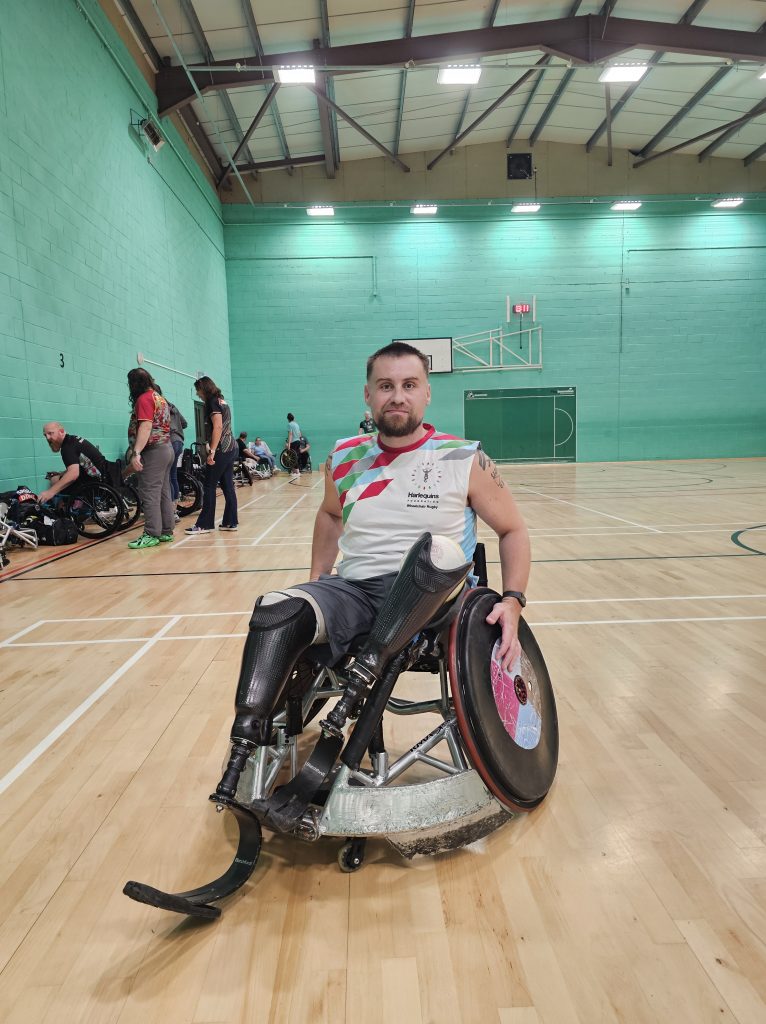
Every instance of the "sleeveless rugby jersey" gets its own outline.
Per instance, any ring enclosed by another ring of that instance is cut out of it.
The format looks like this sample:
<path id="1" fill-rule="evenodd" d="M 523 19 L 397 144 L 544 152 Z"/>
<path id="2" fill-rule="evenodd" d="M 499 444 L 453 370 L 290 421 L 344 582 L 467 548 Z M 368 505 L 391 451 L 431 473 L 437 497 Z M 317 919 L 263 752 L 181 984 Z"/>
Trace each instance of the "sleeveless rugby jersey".
<path id="1" fill-rule="evenodd" d="M 397 571 L 403 556 L 424 531 L 448 536 L 460 545 L 468 562 L 472 559 L 477 540 L 476 513 L 467 505 L 469 476 L 474 455 L 480 444 L 436 431 L 433 426 L 423 424 L 426 434 L 419 442 L 403 448 L 392 448 L 379 443 L 378 435 L 353 437 L 338 441 L 331 455 L 331 473 L 342 506 L 343 532 L 338 545 L 343 556 L 337 572 L 345 579 L 362 579 Z"/>

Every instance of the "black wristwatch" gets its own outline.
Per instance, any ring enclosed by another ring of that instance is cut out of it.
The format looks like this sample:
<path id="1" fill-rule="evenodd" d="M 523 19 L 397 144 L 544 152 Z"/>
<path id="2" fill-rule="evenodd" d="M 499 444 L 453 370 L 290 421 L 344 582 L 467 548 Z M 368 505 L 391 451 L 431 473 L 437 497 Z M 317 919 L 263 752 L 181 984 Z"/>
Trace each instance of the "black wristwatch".
<path id="1" fill-rule="evenodd" d="M 510 590 L 503 591 L 502 597 L 503 599 L 509 597 L 515 598 L 519 603 L 522 609 L 526 606 L 527 601 L 524 593 L 522 592 Z"/>

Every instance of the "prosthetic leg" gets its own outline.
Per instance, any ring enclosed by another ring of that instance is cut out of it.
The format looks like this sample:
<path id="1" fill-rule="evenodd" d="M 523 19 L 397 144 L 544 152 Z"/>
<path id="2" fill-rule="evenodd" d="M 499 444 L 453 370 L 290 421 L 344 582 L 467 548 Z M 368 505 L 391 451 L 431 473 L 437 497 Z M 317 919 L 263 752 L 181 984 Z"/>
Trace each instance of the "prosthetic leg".
<path id="1" fill-rule="evenodd" d="M 460 550 L 447 538 L 434 537 L 429 533 L 423 533 L 405 556 L 393 586 L 378 614 L 369 637 L 349 671 L 350 683 L 342 699 L 320 724 L 326 732 L 339 736 L 349 716 L 365 693 L 379 680 L 389 662 L 429 621 L 446 601 L 462 587 L 472 564 L 463 562 L 456 565 L 455 552 Z"/>

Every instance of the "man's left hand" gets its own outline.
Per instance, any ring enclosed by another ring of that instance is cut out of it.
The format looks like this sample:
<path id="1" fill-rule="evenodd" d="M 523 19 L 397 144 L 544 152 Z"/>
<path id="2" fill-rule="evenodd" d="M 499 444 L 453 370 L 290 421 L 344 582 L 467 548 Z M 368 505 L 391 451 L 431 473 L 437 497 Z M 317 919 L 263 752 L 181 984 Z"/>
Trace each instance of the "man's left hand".
<path id="1" fill-rule="evenodd" d="M 518 624 L 521 613 L 521 605 L 513 598 L 497 602 L 486 619 L 487 623 L 492 625 L 499 623 L 502 630 L 502 639 L 498 654 L 503 669 L 508 671 L 522 650 L 517 636 Z"/>
<path id="2" fill-rule="evenodd" d="M 50 490 L 45 490 L 38 495 L 38 501 L 41 505 L 47 502 L 54 496 L 54 492 Z"/>
<path id="3" fill-rule="evenodd" d="M 129 464 L 132 471 L 141 473 L 144 469 L 140 454 L 136 453 L 133 456 Z"/>

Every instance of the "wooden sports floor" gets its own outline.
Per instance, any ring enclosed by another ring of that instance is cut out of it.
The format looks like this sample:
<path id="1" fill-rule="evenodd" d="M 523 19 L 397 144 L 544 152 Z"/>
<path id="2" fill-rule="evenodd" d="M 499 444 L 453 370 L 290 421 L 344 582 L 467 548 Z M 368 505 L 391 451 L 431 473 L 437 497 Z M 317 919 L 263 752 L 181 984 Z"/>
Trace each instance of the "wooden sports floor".
<path id="1" fill-rule="evenodd" d="M 123 535 L 61 556 L 61 548 L 14 554 L 0 588 L 0 1017 L 3 1024 L 306 1022 L 496 1022 L 502 1024 L 765 1022 L 766 1009 L 766 460 L 505 467 L 502 472 L 521 504 L 534 540 L 528 616 L 542 647 L 556 687 L 561 731 L 560 772 L 544 805 L 466 850 L 405 862 L 383 841 L 371 843 L 364 868 L 349 876 L 337 868 L 338 839 L 306 844 L 267 835 L 257 871 L 215 923 L 195 923 L 130 902 L 120 891 L 131 877 L 174 891 L 205 883 L 227 865 L 233 854 L 234 831 L 206 800 L 221 773 L 243 638 L 256 594 L 306 578 L 313 516 L 322 490 L 318 473 L 290 483 L 284 475 L 240 491 L 241 531 L 186 540 L 149 550 L 128 551 Z M 409 694 L 432 688 L 429 676 L 404 680 Z M 407 718 L 394 739 L 403 744 L 414 720 Z M 498 583 L 495 549 L 490 546 L 491 582 Z"/>

